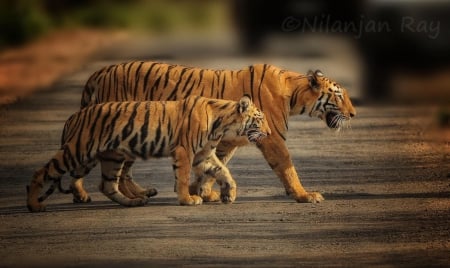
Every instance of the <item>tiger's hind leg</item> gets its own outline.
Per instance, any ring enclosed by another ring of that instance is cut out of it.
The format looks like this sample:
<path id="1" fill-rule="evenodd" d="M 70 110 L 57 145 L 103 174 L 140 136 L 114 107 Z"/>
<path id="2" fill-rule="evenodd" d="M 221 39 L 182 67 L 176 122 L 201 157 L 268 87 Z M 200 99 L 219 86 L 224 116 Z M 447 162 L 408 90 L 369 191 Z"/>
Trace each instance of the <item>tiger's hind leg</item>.
<path id="1" fill-rule="evenodd" d="M 142 187 L 133 180 L 131 168 L 134 162 L 132 161 L 125 161 L 120 178 L 119 183 L 119 190 L 126 196 L 132 199 L 135 198 L 141 198 L 145 196 L 150 197 L 157 195 L 157 190 L 154 188 L 148 188 L 146 189 Z"/>
<path id="2" fill-rule="evenodd" d="M 36 212 L 45 211 L 45 206 L 40 198 L 40 194 L 46 182 L 50 180 L 56 181 L 61 179 L 62 175 L 68 171 L 64 164 L 63 160 L 64 150 L 59 150 L 56 154 L 45 166 L 35 172 L 29 186 L 27 186 L 27 207 L 30 212 Z"/>
<path id="3" fill-rule="evenodd" d="M 98 161 L 92 161 L 92 162 L 71 172 L 72 179 L 70 187 L 71 191 L 73 195 L 73 202 L 76 203 L 87 203 L 91 202 L 91 198 L 88 193 L 84 188 L 83 185 L 84 179 L 83 177 L 90 172 L 90 170 L 96 166 L 97 162 Z"/>
<path id="4" fill-rule="evenodd" d="M 144 196 L 139 197 L 135 198 L 130 198 L 124 195 L 119 189 L 119 181 L 123 166 L 126 159 L 125 156 L 115 152 L 110 151 L 108 152 L 104 152 L 98 155 L 101 163 L 102 181 L 99 187 L 100 191 L 111 200 L 116 202 L 124 206 L 129 206 L 129 207 L 145 205 L 148 201 L 148 197 Z"/>

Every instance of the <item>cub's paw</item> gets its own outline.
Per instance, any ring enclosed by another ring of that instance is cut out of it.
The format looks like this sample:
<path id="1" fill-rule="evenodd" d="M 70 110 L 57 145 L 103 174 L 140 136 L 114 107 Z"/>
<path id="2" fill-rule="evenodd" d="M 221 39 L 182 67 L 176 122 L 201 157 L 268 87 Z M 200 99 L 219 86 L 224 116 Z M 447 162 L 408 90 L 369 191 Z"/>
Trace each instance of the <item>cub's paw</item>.
<path id="1" fill-rule="evenodd" d="M 179 198 L 180 205 L 198 205 L 202 204 L 202 200 L 203 201 L 201 197 L 196 195 L 190 195 L 192 196 L 187 196 L 180 199 Z"/>
<path id="2" fill-rule="evenodd" d="M 201 191 L 200 195 L 202 198 L 204 202 L 217 202 L 221 200 L 221 198 L 219 192 L 212 190 L 210 190 L 208 194 L 205 193 Z"/>
<path id="3" fill-rule="evenodd" d="M 221 189 L 220 198 L 221 202 L 227 204 L 234 202 L 236 198 L 236 189 L 235 184 L 231 185 L 228 183 L 224 183 Z"/>
<path id="4" fill-rule="evenodd" d="M 149 188 L 145 190 L 146 191 L 141 192 L 141 194 L 148 197 L 152 197 L 157 195 L 158 193 L 157 189 L 153 188 Z"/>
<path id="5" fill-rule="evenodd" d="M 320 193 L 316 192 L 309 192 L 304 195 L 297 196 L 295 199 L 297 202 L 302 203 L 319 203 L 325 200 L 323 196 Z"/>

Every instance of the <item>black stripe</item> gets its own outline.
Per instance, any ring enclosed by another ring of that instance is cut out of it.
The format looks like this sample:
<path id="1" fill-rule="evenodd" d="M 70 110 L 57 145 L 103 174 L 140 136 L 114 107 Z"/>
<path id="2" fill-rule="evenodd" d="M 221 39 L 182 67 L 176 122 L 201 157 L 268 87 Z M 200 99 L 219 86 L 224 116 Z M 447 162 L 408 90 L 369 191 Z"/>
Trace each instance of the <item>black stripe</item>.
<path id="1" fill-rule="evenodd" d="M 300 112 L 300 115 L 304 113 L 306 109 L 306 106 L 303 106 Z"/>
<path id="2" fill-rule="evenodd" d="M 266 74 L 268 65 L 266 64 L 263 65 L 263 70 L 261 76 L 260 83 L 258 87 L 258 100 L 261 106 L 262 106 L 261 91 L 261 89 L 265 75 Z"/>
<path id="3" fill-rule="evenodd" d="M 145 111 L 144 122 L 141 128 L 140 134 L 141 142 L 142 143 L 147 139 L 148 133 L 149 124 L 150 110 L 150 103 L 148 102 L 146 102 Z"/>
<path id="4" fill-rule="evenodd" d="M 114 177 L 115 178 L 111 178 L 106 175 L 102 173 L 102 179 L 108 181 L 115 181 L 118 179 Z M 115 191 L 114 193 L 116 193 Z M 108 194 L 110 194 L 109 192 Z M 113 194 L 112 192 L 111 194 Z"/>
<path id="5" fill-rule="evenodd" d="M 108 124 L 109 129 L 109 133 L 108 137 L 105 138 L 105 147 L 108 149 L 112 149 L 117 147 L 113 144 L 112 140 L 115 129 L 116 123 L 119 119 L 121 117 L 122 111 L 122 110 L 126 110 L 126 107 L 130 104 L 128 103 L 125 104 L 125 109 L 122 109 L 122 107 L 121 103 L 116 102 L 115 105 L 117 107 L 111 107 L 111 111 L 112 109 L 115 113 L 114 117 L 111 120 L 109 126 Z"/>
<path id="6" fill-rule="evenodd" d="M 153 68 L 158 64 L 156 63 L 152 63 L 150 67 L 148 68 L 144 78 L 144 83 L 143 87 L 144 91 L 148 90 L 152 91 L 150 90 L 152 89 L 148 88 L 148 80 Z M 151 96 L 152 96 L 153 92 L 151 92 L 150 95 Z M 151 99 L 153 98 L 149 98 Z"/>
<path id="7" fill-rule="evenodd" d="M 188 68 L 183 68 L 181 71 L 180 76 L 174 88 L 173 88 L 171 93 L 167 99 L 168 100 L 174 100 L 178 92 L 178 88 L 183 80 L 183 76 L 187 69 Z"/>
<path id="8" fill-rule="evenodd" d="M 274 127 L 274 129 L 280 137 L 282 137 L 283 140 L 286 140 L 286 138 L 282 131 L 277 127 L 276 122 L 275 122 L 273 117 L 271 117 L 272 124 Z"/>
<path id="9" fill-rule="evenodd" d="M 163 137 L 161 144 L 158 151 L 153 155 L 156 157 L 162 157 L 163 155 L 164 150 L 166 146 L 166 137 Z"/>
<path id="10" fill-rule="evenodd" d="M 130 91 L 131 91 L 132 85 L 131 83 L 130 85 L 131 72 L 133 67 L 136 62 L 130 62 L 128 65 L 128 67 L 126 77 L 126 88 Z"/>
<path id="11" fill-rule="evenodd" d="M 138 135 L 137 133 L 133 136 L 132 140 L 131 138 L 128 144 L 131 152 L 134 154 L 139 156 L 139 152 L 138 152 L 135 150 L 136 146 L 138 143 Z"/>
<path id="12" fill-rule="evenodd" d="M 170 80 L 170 74 L 171 70 L 175 67 L 173 65 L 169 65 L 167 68 L 167 71 L 165 73 L 165 79 L 163 88 L 166 88 L 169 80 Z"/>
<path id="13" fill-rule="evenodd" d="M 140 63 L 136 71 L 135 72 L 134 87 L 133 94 L 135 101 L 137 98 L 137 93 L 139 89 L 138 88 L 139 81 L 140 75 L 140 69 L 141 69 L 144 62 L 140 62 Z M 143 91 L 146 89 L 144 88 L 140 89 Z"/>
<path id="14" fill-rule="evenodd" d="M 253 89 L 254 73 L 254 67 L 252 66 L 249 67 L 250 79 L 250 91 L 253 98 L 254 95 Z"/>
<path id="15" fill-rule="evenodd" d="M 107 108 L 107 113 L 103 115 L 103 117 L 101 121 L 100 128 L 100 132 L 98 138 L 98 148 L 96 149 L 100 149 L 102 146 L 101 141 L 105 131 L 107 127 L 106 124 L 107 120 L 111 115 L 111 103 L 110 103 Z"/>
<path id="16" fill-rule="evenodd" d="M 58 160 L 53 158 L 53 159 L 50 160 L 50 161 L 57 172 L 61 175 L 65 173 L 66 171 L 61 168 L 59 164 L 59 161 Z"/>
<path id="17" fill-rule="evenodd" d="M 224 93 L 226 86 L 226 72 L 224 71 L 222 71 L 223 77 L 221 92 L 220 99 L 222 99 L 224 95 Z"/>
<path id="18" fill-rule="evenodd" d="M 99 142 L 100 136 L 97 138 L 95 138 L 94 132 L 98 127 L 97 122 L 102 115 L 102 107 L 100 107 L 97 112 L 95 118 L 91 124 L 91 126 L 89 130 L 89 136 L 90 138 L 88 142 L 87 140 L 86 147 L 86 155 L 90 155 L 94 146 L 96 141 Z"/>
<path id="19" fill-rule="evenodd" d="M 134 126 L 134 122 L 137 115 L 137 111 L 140 104 L 139 102 L 136 102 L 132 108 L 132 113 L 128 119 L 128 121 L 127 125 L 123 128 L 122 133 L 122 140 L 124 140 L 133 132 Z"/>

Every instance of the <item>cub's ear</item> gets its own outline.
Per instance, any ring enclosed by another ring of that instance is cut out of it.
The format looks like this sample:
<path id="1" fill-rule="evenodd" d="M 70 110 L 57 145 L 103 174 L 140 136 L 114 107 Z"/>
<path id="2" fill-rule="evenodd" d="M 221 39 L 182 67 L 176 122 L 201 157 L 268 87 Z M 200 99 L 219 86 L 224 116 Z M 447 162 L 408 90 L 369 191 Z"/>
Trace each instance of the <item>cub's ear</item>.
<path id="1" fill-rule="evenodd" d="M 310 87 L 314 89 L 318 89 L 319 87 L 318 77 L 323 77 L 323 73 L 319 70 L 314 71 L 310 70 L 309 70 L 307 74 L 308 79 Z"/>
<path id="2" fill-rule="evenodd" d="M 248 111 L 249 106 L 251 105 L 252 101 L 249 95 L 245 94 L 239 101 L 238 108 L 238 112 L 241 114 L 247 111 Z"/>

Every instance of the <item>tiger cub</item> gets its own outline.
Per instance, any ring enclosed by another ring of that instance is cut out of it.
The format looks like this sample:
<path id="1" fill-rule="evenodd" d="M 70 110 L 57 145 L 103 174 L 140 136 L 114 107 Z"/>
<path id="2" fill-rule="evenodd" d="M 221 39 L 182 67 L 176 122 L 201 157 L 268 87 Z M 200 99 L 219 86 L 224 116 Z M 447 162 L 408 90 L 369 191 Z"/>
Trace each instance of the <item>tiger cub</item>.
<path id="1" fill-rule="evenodd" d="M 247 95 L 236 101 L 212 99 L 196 96 L 192 96 L 180 101 L 146 102 L 111 102 L 90 106 L 72 115 L 66 122 L 62 136 L 62 146 L 45 166 L 36 171 L 28 187 L 27 206 L 30 211 L 35 212 L 46 210 L 43 199 L 38 197 L 45 183 L 50 180 L 57 184 L 64 173 L 69 172 L 73 178 L 82 178 L 100 161 L 101 165 L 102 179 L 100 189 L 109 199 L 125 206 L 139 206 L 148 203 L 148 196 L 126 197 L 119 189 L 118 182 L 125 162 L 138 158 L 147 159 L 151 157 L 172 157 L 178 200 L 181 205 L 197 205 L 202 203 L 202 197 L 189 193 L 190 170 L 199 175 L 205 173 L 215 175 L 221 186 L 221 200 L 225 203 L 233 202 L 236 197 L 236 185 L 229 171 L 215 155 L 216 146 L 223 139 L 241 139 L 255 143 L 266 136 L 271 132 L 263 113 L 256 107 Z"/>

